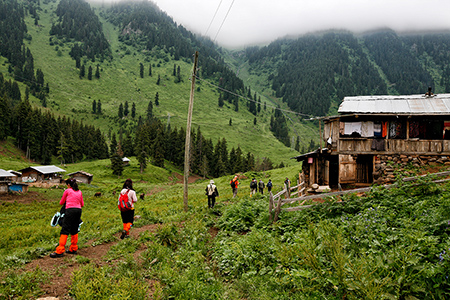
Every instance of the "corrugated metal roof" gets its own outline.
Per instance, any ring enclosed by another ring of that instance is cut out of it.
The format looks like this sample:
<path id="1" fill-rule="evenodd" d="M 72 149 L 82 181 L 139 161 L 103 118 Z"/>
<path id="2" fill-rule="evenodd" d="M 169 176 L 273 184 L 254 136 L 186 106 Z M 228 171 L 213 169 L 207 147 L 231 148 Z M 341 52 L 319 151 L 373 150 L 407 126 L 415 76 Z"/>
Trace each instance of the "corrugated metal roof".
<path id="1" fill-rule="evenodd" d="M 1 169 L 0 170 L 0 177 L 14 177 L 15 175 L 5 170 Z"/>
<path id="2" fill-rule="evenodd" d="M 431 97 L 427 97 L 424 95 L 414 95 L 392 96 L 387 95 L 379 96 L 363 96 L 345 97 L 338 110 L 340 114 L 356 113 L 365 114 L 377 114 L 381 113 L 396 114 L 450 114 L 450 94 L 439 94 Z"/>
<path id="3" fill-rule="evenodd" d="M 49 165 L 47 166 L 30 166 L 29 168 L 34 169 L 42 174 L 49 174 L 53 173 L 66 172 L 65 170 L 60 168 L 53 165 Z M 24 170 L 28 169 L 28 168 L 24 168 L 26 169 L 18 170 L 23 172 Z"/>

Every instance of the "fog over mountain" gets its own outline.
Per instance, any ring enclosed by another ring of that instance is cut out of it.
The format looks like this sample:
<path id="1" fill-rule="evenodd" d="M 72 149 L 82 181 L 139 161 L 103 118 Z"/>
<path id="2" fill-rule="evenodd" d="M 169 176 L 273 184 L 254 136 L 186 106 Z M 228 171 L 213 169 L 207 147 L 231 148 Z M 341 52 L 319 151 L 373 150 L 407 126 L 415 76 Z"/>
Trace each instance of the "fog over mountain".
<path id="1" fill-rule="evenodd" d="M 411 31 L 446 30 L 450 29 L 450 1 L 438 0 L 376 0 L 281 0 L 275 1 L 259 0 L 153 0 L 157 5 L 177 22 L 195 33 L 208 36 L 222 46 L 232 48 L 264 43 L 289 35 L 294 36 L 310 32 L 333 29 L 340 29 L 349 30 L 356 33 L 383 27 L 388 27 L 398 32 Z"/>

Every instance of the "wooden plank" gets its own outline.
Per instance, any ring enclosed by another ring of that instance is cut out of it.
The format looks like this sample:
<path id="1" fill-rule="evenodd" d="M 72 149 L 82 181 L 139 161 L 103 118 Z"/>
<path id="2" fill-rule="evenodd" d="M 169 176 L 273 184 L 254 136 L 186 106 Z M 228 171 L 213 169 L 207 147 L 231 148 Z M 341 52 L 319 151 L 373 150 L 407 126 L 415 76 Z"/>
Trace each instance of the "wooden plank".
<path id="1" fill-rule="evenodd" d="M 269 193 L 269 219 L 272 223 L 272 217 L 273 203 L 274 205 L 273 199 L 273 195 L 271 191 Z"/>

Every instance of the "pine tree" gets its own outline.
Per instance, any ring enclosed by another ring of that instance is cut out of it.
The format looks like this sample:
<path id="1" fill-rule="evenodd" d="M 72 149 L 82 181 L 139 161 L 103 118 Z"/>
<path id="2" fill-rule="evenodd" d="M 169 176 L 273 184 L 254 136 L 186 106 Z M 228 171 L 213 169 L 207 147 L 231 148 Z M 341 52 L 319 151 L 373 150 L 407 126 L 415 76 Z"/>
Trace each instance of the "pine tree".
<path id="1" fill-rule="evenodd" d="M 219 107 L 223 107 L 224 103 L 222 95 L 222 93 L 219 93 L 218 104 Z"/>
<path id="2" fill-rule="evenodd" d="M 101 102 L 102 101 L 98 100 L 97 105 L 97 114 L 102 114 Z"/>
<path id="3" fill-rule="evenodd" d="M 85 64 L 81 65 L 79 74 L 79 78 L 82 79 L 85 75 L 85 65 L 83 65 Z"/>
<path id="4" fill-rule="evenodd" d="M 147 109 L 147 120 L 151 120 L 153 117 L 153 105 L 152 101 L 149 101 L 149 103 Z"/>
<path id="5" fill-rule="evenodd" d="M 125 101 L 125 103 L 123 113 L 125 117 L 127 117 L 129 113 L 128 101 Z"/>
<path id="6" fill-rule="evenodd" d="M 92 105 L 92 110 L 93 114 L 96 114 L 97 104 L 95 99 L 94 98 Z"/>
<path id="7" fill-rule="evenodd" d="M 136 115 L 136 107 L 134 101 L 132 104 L 131 115 L 131 117 L 134 119 Z"/>
<path id="8" fill-rule="evenodd" d="M 122 158 L 116 151 L 111 157 L 111 164 L 112 174 L 118 176 L 119 179 L 122 174 L 124 169 Z"/>
<path id="9" fill-rule="evenodd" d="M 115 153 L 117 153 L 117 142 L 115 133 L 113 133 L 112 136 L 110 144 L 110 156 L 111 156 Z"/>
<path id="10" fill-rule="evenodd" d="M 99 65 L 97 64 L 95 75 L 95 78 L 99 79 L 100 78 L 100 74 Z"/>
<path id="11" fill-rule="evenodd" d="M 118 109 L 118 116 L 121 120 L 123 117 L 123 105 L 121 102 Z"/>
<path id="12" fill-rule="evenodd" d="M 150 76 L 152 76 L 152 70 L 151 65 L 149 65 L 149 69 L 148 74 Z"/>
<path id="13" fill-rule="evenodd" d="M 159 85 L 160 85 L 160 81 L 161 79 L 159 74 L 158 77 L 156 84 Z"/>
<path id="14" fill-rule="evenodd" d="M 141 62 L 139 65 L 140 65 L 140 77 L 143 78 L 144 78 L 144 66 Z"/>
<path id="15" fill-rule="evenodd" d="M 93 71 L 92 66 L 89 66 L 88 71 L 88 80 L 92 80 L 92 73 Z"/>
<path id="16" fill-rule="evenodd" d="M 158 106 L 159 106 L 159 94 L 160 93 L 156 92 L 155 97 L 155 105 Z"/>

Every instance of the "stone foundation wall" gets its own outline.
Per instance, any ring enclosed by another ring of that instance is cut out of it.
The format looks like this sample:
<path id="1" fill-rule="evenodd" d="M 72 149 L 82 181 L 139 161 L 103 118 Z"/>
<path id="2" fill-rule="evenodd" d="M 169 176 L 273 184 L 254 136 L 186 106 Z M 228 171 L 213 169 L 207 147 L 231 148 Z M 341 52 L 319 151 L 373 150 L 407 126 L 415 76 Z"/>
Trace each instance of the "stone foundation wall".
<path id="1" fill-rule="evenodd" d="M 450 166 L 450 156 L 434 155 L 408 155 L 399 154 L 395 155 L 378 155 L 375 160 L 374 164 L 373 181 L 378 184 L 389 184 L 395 182 L 396 175 L 401 174 L 406 177 L 415 175 L 409 170 L 427 166 L 440 166 L 445 165 Z"/>

